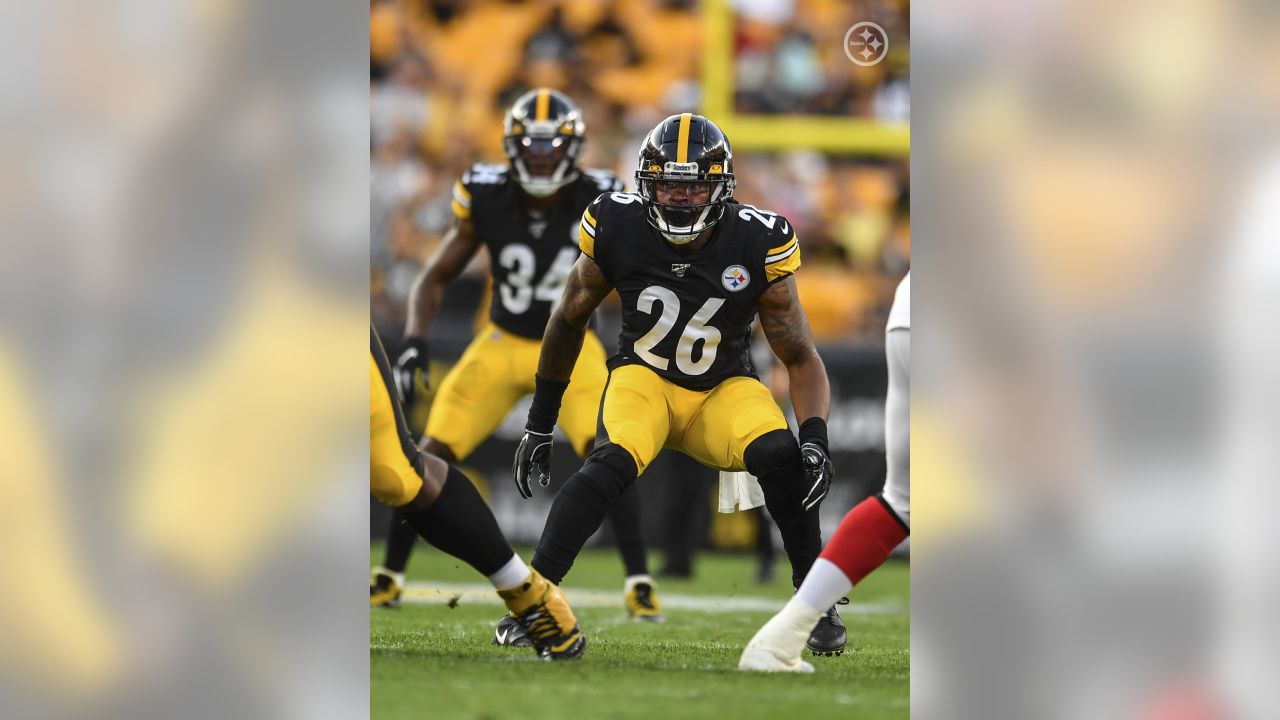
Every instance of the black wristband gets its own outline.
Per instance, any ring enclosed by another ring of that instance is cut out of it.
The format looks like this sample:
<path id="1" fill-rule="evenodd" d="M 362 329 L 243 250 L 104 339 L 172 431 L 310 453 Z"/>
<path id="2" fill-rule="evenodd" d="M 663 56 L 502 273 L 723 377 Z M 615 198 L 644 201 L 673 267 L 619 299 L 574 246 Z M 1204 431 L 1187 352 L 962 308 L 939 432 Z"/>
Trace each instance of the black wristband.
<path id="1" fill-rule="evenodd" d="M 814 416 L 803 421 L 799 426 L 798 437 L 800 444 L 811 443 L 816 444 L 829 454 L 827 425 L 826 421 L 820 417 Z"/>
<path id="2" fill-rule="evenodd" d="M 531 431 L 545 434 L 549 434 L 553 431 L 560 409 L 563 396 L 570 382 L 549 379 L 539 375 L 535 375 L 535 390 L 527 421 L 526 428 Z"/>
<path id="3" fill-rule="evenodd" d="M 428 356 L 428 347 L 425 337 L 405 336 L 404 341 L 405 350 L 411 348 L 417 350 L 419 356 L 425 360 Z"/>

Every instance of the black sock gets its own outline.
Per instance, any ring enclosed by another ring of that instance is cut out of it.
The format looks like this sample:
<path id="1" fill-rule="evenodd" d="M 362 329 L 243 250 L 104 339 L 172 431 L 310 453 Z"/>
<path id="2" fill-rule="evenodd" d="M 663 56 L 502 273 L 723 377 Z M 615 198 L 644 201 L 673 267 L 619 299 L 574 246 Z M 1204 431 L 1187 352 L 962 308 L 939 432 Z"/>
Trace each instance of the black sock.
<path id="1" fill-rule="evenodd" d="M 418 534 L 417 530 L 407 522 L 405 513 L 399 509 L 394 509 L 391 525 L 386 539 L 385 550 L 384 567 L 391 572 L 398 573 L 404 572 Z"/>
<path id="2" fill-rule="evenodd" d="M 758 560 L 763 564 L 772 564 L 775 558 L 776 552 L 773 541 L 772 530 L 772 523 L 764 508 L 757 508 L 754 513 L 757 520 L 757 529 L 755 547 Z"/>
<path id="3" fill-rule="evenodd" d="M 641 499 L 638 487 L 634 483 L 616 501 L 609 512 L 608 519 L 615 537 L 615 541 L 624 566 L 625 574 L 629 576 L 648 574 L 647 554 L 643 538 L 641 518 Z"/>
<path id="4" fill-rule="evenodd" d="M 585 465 L 566 482 L 553 501 L 543 533 L 531 564 L 540 574 L 553 583 L 560 584 L 588 539 L 598 530 L 612 506 L 635 479 L 635 464 L 630 455 L 616 446 L 611 446 L 612 450 L 594 451 Z"/>
<path id="5" fill-rule="evenodd" d="M 778 430 L 768 433 L 752 443 L 745 453 L 749 469 L 758 479 L 764 494 L 767 508 L 782 537 L 784 548 L 791 564 L 793 586 L 798 588 L 823 547 L 817 508 L 807 512 L 803 506 L 803 495 L 808 488 L 796 441 L 789 431 Z"/>
<path id="6" fill-rule="evenodd" d="M 467 477 L 450 465 L 447 479 L 437 499 L 426 509 L 405 515 L 408 521 L 426 541 L 441 550 L 466 562 L 486 577 L 495 573 L 511 560 L 514 552 L 499 527 L 491 511 Z"/>

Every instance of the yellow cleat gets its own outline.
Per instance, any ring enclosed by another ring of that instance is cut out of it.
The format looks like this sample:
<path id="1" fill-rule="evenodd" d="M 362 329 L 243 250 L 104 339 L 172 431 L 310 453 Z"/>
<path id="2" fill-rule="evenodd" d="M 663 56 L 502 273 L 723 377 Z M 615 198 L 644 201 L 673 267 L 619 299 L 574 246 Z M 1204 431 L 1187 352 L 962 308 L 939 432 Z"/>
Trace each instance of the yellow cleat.
<path id="1" fill-rule="evenodd" d="M 637 576 L 632 578 L 628 578 L 624 586 L 624 603 L 631 619 L 652 622 L 660 623 L 665 621 L 652 579 L 647 576 Z"/>
<path id="2" fill-rule="evenodd" d="M 577 659 L 585 651 L 586 639 L 579 626 L 575 616 L 561 590 L 533 570 L 528 578 L 519 587 L 497 592 L 506 604 L 511 616 L 525 632 L 540 656 L 548 660 Z"/>
<path id="3" fill-rule="evenodd" d="M 403 592 L 404 580 L 402 573 L 394 573 L 382 567 L 373 568 L 370 583 L 370 607 L 396 608 L 400 606 Z"/>

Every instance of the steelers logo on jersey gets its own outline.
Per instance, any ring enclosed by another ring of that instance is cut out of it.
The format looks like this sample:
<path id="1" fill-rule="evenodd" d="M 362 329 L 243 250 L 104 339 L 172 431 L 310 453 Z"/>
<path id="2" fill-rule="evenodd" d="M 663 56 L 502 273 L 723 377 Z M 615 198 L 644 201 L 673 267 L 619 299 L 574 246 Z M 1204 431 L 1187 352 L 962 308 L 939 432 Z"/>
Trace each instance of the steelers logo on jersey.
<path id="1" fill-rule="evenodd" d="M 746 269 L 740 265 L 732 265 L 725 269 L 721 276 L 722 284 L 725 289 L 731 292 L 737 292 L 745 288 L 750 283 L 750 275 Z"/>

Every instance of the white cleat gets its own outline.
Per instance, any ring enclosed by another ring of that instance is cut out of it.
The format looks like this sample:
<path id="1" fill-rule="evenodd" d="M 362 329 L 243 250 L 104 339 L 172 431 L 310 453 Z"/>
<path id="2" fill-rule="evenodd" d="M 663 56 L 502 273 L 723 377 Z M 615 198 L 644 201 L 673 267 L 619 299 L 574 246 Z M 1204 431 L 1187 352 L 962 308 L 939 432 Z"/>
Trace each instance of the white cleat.
<path id="1" fill-rule="evenodd" d="M 739 662 L 739 670 L 774 672 L 813 673 L 815 668 L 809 663 L 801 659 L 801 652 L 805 647 L 810 632 L 821 616 L 821 611 L 815 611 L 793 598 L 784 608 L 761 627 L 745 648 Z"/>
<path id="2" fill-rule="evenodd" d="M 765 624 L 750 641 L 744 650 L 738 666 L 740 670 L 776 672 L 813 673 L 815 667 L 800 658 L 808 636 L 807 630 L 787 627 L 780 614 Z"/>
<path id="3" fill-rule="evenodd" d="M 749 644 L 742 655 L 738 666 L 738 670 L 771 672 L 814 673 L 813 665 L 801 659 L 798 652 L 794 657 L 785 657 L 779 653 L 754 644 Z"/>

